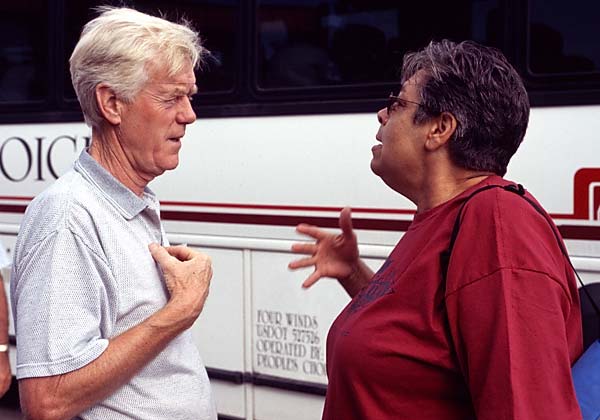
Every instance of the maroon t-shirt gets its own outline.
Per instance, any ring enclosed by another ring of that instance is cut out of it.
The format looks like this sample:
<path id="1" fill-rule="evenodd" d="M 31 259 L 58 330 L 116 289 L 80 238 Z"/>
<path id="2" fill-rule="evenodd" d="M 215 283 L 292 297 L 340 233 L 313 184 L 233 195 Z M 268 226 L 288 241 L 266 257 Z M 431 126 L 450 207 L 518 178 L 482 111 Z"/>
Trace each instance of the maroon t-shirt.
<path id="1" fill-rule="evenodd" d="M 570 375 L 570 367 L 582 351 L 580 310 L 576 282 L 548 223 L 522 198 L 501 189 L 493 189 L 480 193 L 466 204 L 458 237 L 451 258 L 445 290 L 441 276 L 440 253 L 447 248 L 452 227 L 460 205 L 471 192 L 487 184 L 508 184 L 501 177 L 491 177 L 452 200 L 415 216 L 409 229 L 368 285 L 349 303 L 330 328 L 327 345 L 327 366 L 329 383 L 323 416 L 325 420 L 403 419 L 414 420 L 557 419 L 568 420 L 581 418 Z"/>

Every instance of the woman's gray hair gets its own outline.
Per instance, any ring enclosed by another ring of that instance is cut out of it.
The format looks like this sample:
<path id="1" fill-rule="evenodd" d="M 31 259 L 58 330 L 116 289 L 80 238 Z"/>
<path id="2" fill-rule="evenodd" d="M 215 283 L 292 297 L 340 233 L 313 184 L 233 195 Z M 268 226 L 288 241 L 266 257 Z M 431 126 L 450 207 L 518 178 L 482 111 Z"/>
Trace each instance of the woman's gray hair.
<path id="1" fill-rule="evenodd" d="M 528 122 L 530 106 L 526 90 L 520 77 L 501 52 L 494 48 L 483 46 L 471 41 L 465 41 L 458 44 L 447 40 L 432 42 L 423 50 L 405 55 L 402 72 L 402 83 L 418 73 L 422 75 L 420 86 L 420 102 L 424 105 L 415 113 L 415 123 L 420 123 L 442 112 L 448 112 L 456 118 L 458 126 L 449 144 L 450 155 L 454 163 L 464 168 L 492 172 L 502 176 L 506 173 L 508 163 L 518 148 L 525 134 Z"/>
<path id="2" fill-rule="evenodd" d="M 189 61 L 195 69 L 200 65 L 207 51 L 202 46 L 198 33 L 193 30 L 188 22 L 174 23 L 158 17 L 151 16 L 129 8 L 116 8 L 103 6 L 97 9 L 101 14 L 85 25 L 80 38 L 70 58 L 70 70 L 73 85 L 87 124 L 93 127 L 99 127 L 103 120 L 96 100 L 95 89 L 98 84 L 105 83 L 111 87 L 119 98 L 130 103 L 140 91 L 148 79 L 148 67 L 155 60 L 166 66 L 169 76 L 179 73 Z"/>

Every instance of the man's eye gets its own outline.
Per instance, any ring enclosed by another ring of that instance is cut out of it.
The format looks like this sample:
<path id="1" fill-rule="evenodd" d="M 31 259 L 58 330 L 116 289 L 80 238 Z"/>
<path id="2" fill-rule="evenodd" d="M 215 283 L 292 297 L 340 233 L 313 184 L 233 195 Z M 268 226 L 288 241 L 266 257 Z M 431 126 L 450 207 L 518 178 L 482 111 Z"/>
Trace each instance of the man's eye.
<path id="1" fill-rule="evenodd" d="M 170 98 L 165 100 L 165 103 L 169 105 L 174 105 L 183 101 L 183 99 L 187 97 L 191 103 L 192 99 L 192 96 L 190 95 L 178 95 L 178 96 Z"/>

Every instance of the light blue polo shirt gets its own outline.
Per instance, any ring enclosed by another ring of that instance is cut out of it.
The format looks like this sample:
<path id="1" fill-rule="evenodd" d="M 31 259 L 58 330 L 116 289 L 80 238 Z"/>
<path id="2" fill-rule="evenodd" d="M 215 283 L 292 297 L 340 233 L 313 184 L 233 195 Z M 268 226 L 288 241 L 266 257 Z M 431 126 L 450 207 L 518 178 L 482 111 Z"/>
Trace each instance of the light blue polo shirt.
<path id="1" fill-rule="evenodd" d="M 99 357 L 108 345 L 108 340 L 137 325 L 163 307 L 168 302 L 168 294 L 160 270 L 148 250 L 148 243 L 155 242 L 168 245 L 159 214 L 159 201 L 147 187 L 140 198 L 117 180 L 84 151 L 71 170 L 33 200 L 25 212 L 15 249 L 11 280 L 11 296 L 17 342 L 17 378 L 53 376 L 79 369 Z M 80 415 L 80 419 L 216 419 L 216 412 L 207 375 L 189 330 L 174 339 L 161 353 L 111 396 Z"/>

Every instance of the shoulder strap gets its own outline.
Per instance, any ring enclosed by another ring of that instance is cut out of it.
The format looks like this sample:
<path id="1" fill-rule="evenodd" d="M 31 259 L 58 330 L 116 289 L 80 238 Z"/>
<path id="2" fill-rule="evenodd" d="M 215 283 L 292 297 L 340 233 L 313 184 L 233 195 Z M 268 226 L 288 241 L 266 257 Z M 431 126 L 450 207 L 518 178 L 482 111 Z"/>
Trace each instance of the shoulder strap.
<path id="1" fill-rule="evenodd" d="M 451 253 L 458 235 L 462 213 L 466 204 L 476 195 L 485 191 L 496 188 L 501 188 L 506 190 L 516 192 L 519 196 L 524 196 L 524 190 L 521 184 L 516 185 L 512 184 L 505 186 L 493 184 L 495 185 L 488 185 L 480 188 L 471 193 L 463 202 L 460 207 L 451 233 L 449 245 L 447 249 L 441 253 L 440 258 L 442 277 L 445 286 Z"/>
<path id="2" fill-rule="evenodd" d="M 552 231 L 564 257 L 565 257 L 576 276 L 590 302 L 600 320 L 600 309 L 585 286 L 574 267 L 571 261 L 562 241 L 557 232 L 553 227 L 553 224 L 547 213 L 543 211 L 539 205 L 531 199 L 525 195 L 525 190 L 521 184 L 511 184 L 503 186 L 494 184 L 481 187 L 470 194 L 461 205 L 456 218 L 452 231 L 448 248 L 440 254 L 440 261 L 442 274 L 443 288 L 445 290 L 450 258 L 460 227 L 460 223 L 463 210 L 467 202 L 476 195 L 484 191 L 495 188 L 500 188 L 515 194 L 527 201 L 546 221 L 549 225 Z"/>

